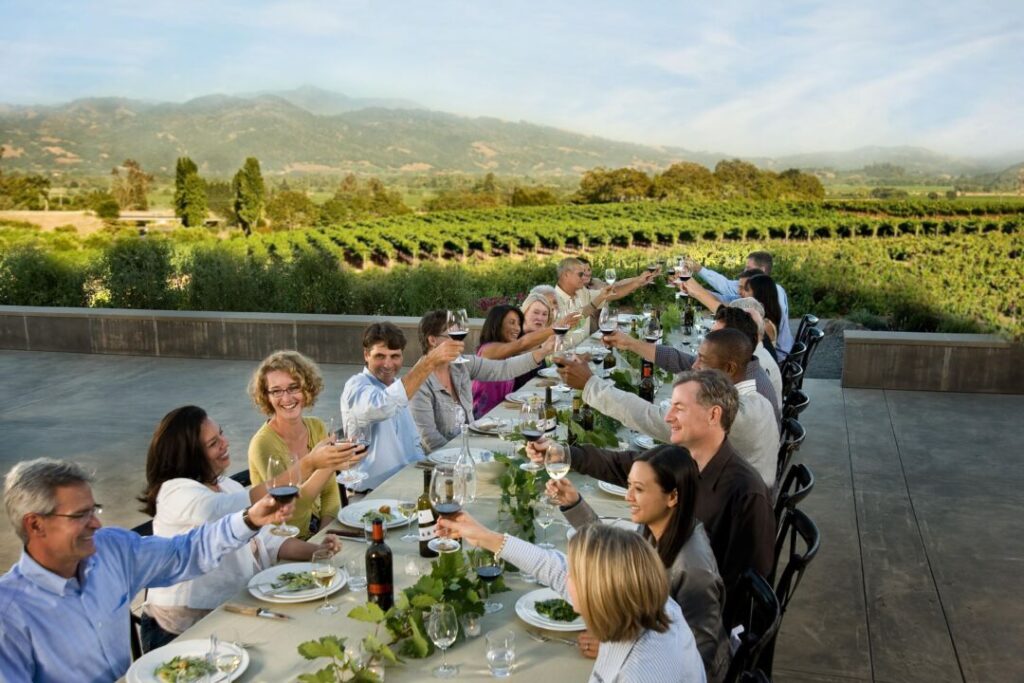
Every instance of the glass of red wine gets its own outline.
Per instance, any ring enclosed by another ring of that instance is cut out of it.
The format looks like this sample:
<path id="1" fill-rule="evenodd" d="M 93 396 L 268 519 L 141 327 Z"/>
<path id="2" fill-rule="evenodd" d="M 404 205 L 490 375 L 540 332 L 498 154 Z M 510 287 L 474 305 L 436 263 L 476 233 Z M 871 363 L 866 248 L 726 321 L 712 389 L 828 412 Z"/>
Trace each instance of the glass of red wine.
<path id="1" fill-rule="evenodd" d="M 468 325 L 468 314 L 466 309 L 458 309 L 447 311 L 447 334 L 450 339 L 457 341 L 464 341 L 469 332 Z M 452 361 L 453 364 L 463 364 L 468 362 L 465 356 L 460 355 L 456 360 Z"/>
<path id="2" fill-rule="evenodd" d="M 269 487 L 267 492 L 281 505 L 286 505 L 296 498 L 299 492 L 299 486 L 292 474 L 292 459 L 285 455 L 271 455 L 268 461 L 267 471 Z M 286 523 L 271 526 L 270 533 L 278 536 L 289 537 L 296 537 L 300 531 L 297 527 Z"/>
<path id="3" fill-rule="evenodd" d="M 676 295 L 677 298 L 688 297 L 688 293 L 682 288 L 682 284 L 691 279 L 692 273 L 687 265 L 684 257 L 681 257 L 676 268 L 677 278 L 677 285 L 679 286 L 679 290 Z"/>
<path id="4" fill-rule="evenodd" d="M 613 312 L 612 308 L 606 305 L 601 310 L 599 316 L 599 328 L 603 336 L 607 337 L 615 332 L 618 327 L 618 319 L 617 312 Z"/>
<path id="5" fill-rule="evenodd" d="M 484 552 L 478 552 L 474 557 L 473 563 L 475 572 L 486 592 L 485 598 L 491 597 L 490 585 L 503 575 L 504 568 L 503 563 L 490 553 Z M 503 609 L 504 604 L 487 600 L 484 604 L 485 614 L 493 614 Z"/>
<path id="6" fill-rule="evenodd" d="M 553 311 L 554 321 L 552 327 L 559 341 L 567 334 L 570 328 L 568 321 L 569 316 L 573 313 L 571 306 L 558 306 Z"/>
<path id="7" fill-rule="evenodd" d="M 459 475 L 458 471 L 453 464 L 437 464 L 434 468 L 431 477 L 429 492 L 430 501 L 438 515 L 442 517 L 452 518 L 461 511 L 465 498 L 465 483 Z M 438 537 L 430 541 L 429 547 L 438 552 L 455 552 L 461 549 L 461 544 L 456 540 L 449 537 Z"/>
<path id="8" fill-rule="evenodd" d="M 520 411 L 520 419 L 519 430 L 527 442 L 534 442 L 541 438 L 545 432 L 545 420 L 543 404 L 532 398 L 524 402 Z M 527 462 L 519 465 L 522 470 L 535 472 L 541 470 L 543 466 L 527 458 Z"/>

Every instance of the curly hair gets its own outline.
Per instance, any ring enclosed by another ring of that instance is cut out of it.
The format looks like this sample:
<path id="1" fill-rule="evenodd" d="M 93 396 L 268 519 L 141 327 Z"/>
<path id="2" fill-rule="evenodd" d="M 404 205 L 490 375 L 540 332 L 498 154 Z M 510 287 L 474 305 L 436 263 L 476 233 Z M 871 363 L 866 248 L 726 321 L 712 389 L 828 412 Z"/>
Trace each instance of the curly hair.
<path id="1" fill-rule="evenodd" d="M 272 416 L 275 412 L 267 391 L 266 377 L 269 372 L 276 371 L 286 372 L 299 384 L 302 389 L 304 407 L 313 407 L 324 386 L 321 371 L 315 362 L 301 353 L 291 350 L 276 351 L 262 361 L 252 376 L 248 386 L 248 392 L 255 406 L 265 415 Z"/>

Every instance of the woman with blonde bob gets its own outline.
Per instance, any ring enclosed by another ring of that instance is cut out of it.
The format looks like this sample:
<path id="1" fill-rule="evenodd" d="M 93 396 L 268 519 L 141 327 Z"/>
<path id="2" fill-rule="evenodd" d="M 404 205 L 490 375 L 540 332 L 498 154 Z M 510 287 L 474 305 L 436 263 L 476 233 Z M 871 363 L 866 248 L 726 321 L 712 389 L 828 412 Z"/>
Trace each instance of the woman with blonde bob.
<path id="1" fill-rule="evenodd" d="M 600 524 L 582 526 L 569 542 L 568 555 L 544 549 L 515 537 L 491 531 L 463 511 L 454 519 L 439 519 L 439 533 L 461 538 L 536 576 L 539 580 L 570 601 L 585 623 L 589 632 L 600 641 L 599 652 L 589 679 L 593 683 L 621 683 L 706 682 L 704 667 L 693 637 L 679 607 L 669 596 L 669 586 L 664 567 L 655 549 L 636 532 Z"/>
<path id="2" fill-rule="evenodd" d="M 248 391 L 256 407 L 269 418 L 250 440 L 248 452 L 248 461 L 252 484 L 256 485 L 279 475 L 282 471 L 269 471 L 269 462 L 272 456 L 284 456 L 285 462 L 298 462 L 311 455 L 320 456 L 322 451 L 348 452 L 351 445 L 340 443 L 336 446 L 328 436 L 326 425 L 316 417 L 303 417 L 303 410 L 314 405 L 324 386 L 319 368 L 311 359 L 296 351 L 285 350 L 273 353 L 262 361 L 250 380 Z M 318 530 L 320 520 L 334 519 L 341 506 L 340 492 L 334 470 L 318 469 L 301 484 L 293 515 L 288 522 L 299 528 L 299 538 L 305 540 Z M 341 468 L 345 469 L 356 465 L 366 452 L 362 450 L 353 453 Z"/>

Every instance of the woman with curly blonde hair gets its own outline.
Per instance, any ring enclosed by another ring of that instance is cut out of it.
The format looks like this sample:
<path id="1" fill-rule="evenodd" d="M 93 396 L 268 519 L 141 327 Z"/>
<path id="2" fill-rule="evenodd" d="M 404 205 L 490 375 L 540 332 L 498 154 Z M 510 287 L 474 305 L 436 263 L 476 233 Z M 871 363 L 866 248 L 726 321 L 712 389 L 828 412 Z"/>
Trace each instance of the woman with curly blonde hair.
<path id="1" fill-rule="evenodd" d="M 324 386 L 319 368 L 313 361 L 299 352 L 287 350 L 275 352 L 262 361 L 250 380 L 248 391 L 256 407 L 270 417 L 251 439 L 248 451 L 248 461 L 252 483 L 256 485 L 281 473 L 268 470 L 271 456 L 284 456 L 284 462 L 296 462 L 322 449 L 330 449 L 351 454 L 342 468 L 355 466 L 365 453 L 365 449 L 357 452 L 346 445 L 334 445 L 323 422 L 316 417 L 303 417 L 303 410 L 314 405 Z M 289 523 L 299 528 L 299 539 L 309 538 L 319 527 L 321 520 L 329 520 L 336 516 L 341 506 L 340 492 L 333 470 L 322 469 L 316 471 L 301 484 L 299 496 L 295 503 L 295 511 Z"/>

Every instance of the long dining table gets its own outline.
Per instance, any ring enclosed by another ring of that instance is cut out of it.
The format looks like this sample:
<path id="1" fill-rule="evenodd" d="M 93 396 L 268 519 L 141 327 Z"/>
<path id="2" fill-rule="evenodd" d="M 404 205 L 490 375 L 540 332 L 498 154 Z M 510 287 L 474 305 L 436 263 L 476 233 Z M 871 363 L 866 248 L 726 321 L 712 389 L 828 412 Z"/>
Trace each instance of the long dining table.
<path id="1" fill-rule="evenodd" d="M 353 590 L 347 585 L 330 597 L 341 609 L 329 616 L 315 613 L 323 598 L 297 603 L 269 603 L 253 596 L 244 586 L 230 603 L 265 608 L 290 616 L 286 621 L 229 613 L 222 605 L 182 634 L 178 640 L 207 639 L 214 633 L 222 640 L 243 645 L 250 661 L 237 680 L 243 683 L 282 683 L 322 668 L 327 660 L 306 660 L 297 652 L 300 643 L 329 635 L 345 637 L 351 647 L 374 629 L 372 625 L 347 617 L 351 609 L 367 601 L 366 589 Z M 556 681 L 586 681 L 594 661 L 581 656 L 575 645 L 553 639 L 575 640 L 576 632 L 548 632 L 529 625 L 517 616 L 515 602 L 522 596 L 543 586 L 523 581 L 519 574 L 507 572 L 504 577 L 508 592 L 494 593 L 488 600 L 503 604 L 503 610 L 482 616 L 479 637 L 460 639 L 447 651 L 448 662 L 459 667 L 458 680 L 491 680 L 485 652 L 485 633 L 502 628 L 515 631 L 515 664 L 511 678 L 521 680 L 539 676 Z M 431 560 L 420 557 L 418 542 L 400 540 L 407 530 L 406 526 L 389 529 L 386 541 L 393 554 L 395 594 L 417 582 L 419 575 L 429 573 Z M 607 492 L 592 478 L 572 472 L 569 476 L 591 506 L 605 521 L 630 518 L 623 496 Z M 423 471 L 412 463 L 367 495 L 365 500 L 415 498 L 423 491 Z M 495 480 L 479 482 L 476 500 L 464 509 L 489 528 L 500 529 L 498 515 L 501 491 Z M 431 671 L 441 663 L 440 651 L 424 659 L 404 659 L 404 663 L 386 666 L 386 681 L 422 681 L 431 679 Z M 470 445 L 496 453 L 511 453 L 515 443 L 484 434 L 472 433 Z M 343 538 L 336 565 L 341 568 L 354 559 L 363 560 L 367 545 L 362 541 Z M 547 530 L 548 540 L 564 553 L 568 527 L 559 520 Z M 517 418 L 520 405 L 506 400 L 487 414 L 491 418 L 509 420 Z M 520 390 L 543 396 L 543 387 L 558 381 L 538 376 Z M 318 541 L 331 529 L 352 529 L 333 519 L 311 540 Z M 558 391 L 559 409 L 568 408 L 572 393 Z M 459 448 L 462 437 L 456 437 L 444 448 Z M 663 399 L 671 387 L 663 385 L 658 396 Z M 672 338 L 685 344 L 691 341 L 674 334 Z M 595 338 L 583 344 L 601 344 Z"/>

